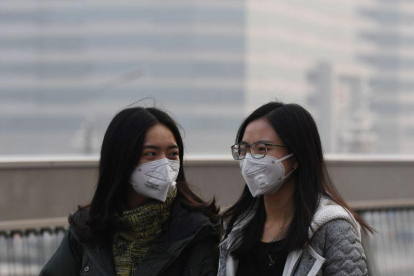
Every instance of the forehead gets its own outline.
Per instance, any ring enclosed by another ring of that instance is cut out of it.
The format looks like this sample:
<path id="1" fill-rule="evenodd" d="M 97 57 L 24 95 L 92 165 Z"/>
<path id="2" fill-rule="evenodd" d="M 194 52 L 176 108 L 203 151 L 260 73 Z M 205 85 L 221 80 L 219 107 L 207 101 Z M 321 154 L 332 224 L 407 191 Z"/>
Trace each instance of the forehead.
<path id="1" fill-rule="evenodd" d="M 148 129 L 145 135 L 145 139 L 144 144 L 167 144 L 165 143 L 171 144 L 175 144 L 176 142 L 175 138 L 173 134 L 170 129 L 165 126 L 165 125 L 158 123 Z"/>
<path id="2" fill-rule="evenodd" d="M 258 141 L 267 141 L 272 142 L 277 144 L 281 144 L 282 142 L 281 138 L 279 136 L 272 126 L 269 124 L 267 120 L 263 119 L 257 119 L 257 120 L 250 122 L 247 126 L 244 133 L 242 140 L 243 141 L 247 143 L 251 144 Z"/>

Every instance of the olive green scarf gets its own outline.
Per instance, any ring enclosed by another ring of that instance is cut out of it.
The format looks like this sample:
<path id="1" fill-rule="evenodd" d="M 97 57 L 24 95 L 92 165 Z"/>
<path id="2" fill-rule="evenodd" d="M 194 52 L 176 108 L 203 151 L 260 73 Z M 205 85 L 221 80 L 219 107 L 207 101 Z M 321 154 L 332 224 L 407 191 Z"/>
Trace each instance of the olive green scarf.
<path id="1" fill-rule="evenodd" d="M 163 224 L 169 219 L 171 206 L 177 194 L 177 189 L 167 197 L 166 202 L 152 201 L 135 209 L 126 211 L 119 217 L 120 225 L 120 229 L 113 233 L 112 238 L 112 246 L 115 268 L 116 276 L 132 276 L 137 266 L 145 255 L 150 245 L 156 236 L 161 232 Z"/>

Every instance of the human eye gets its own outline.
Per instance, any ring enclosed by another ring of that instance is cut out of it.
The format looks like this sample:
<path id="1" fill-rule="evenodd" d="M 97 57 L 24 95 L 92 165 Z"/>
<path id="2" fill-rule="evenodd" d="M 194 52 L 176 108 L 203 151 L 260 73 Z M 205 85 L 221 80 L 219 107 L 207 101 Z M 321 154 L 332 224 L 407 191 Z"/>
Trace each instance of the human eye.
<path id="1" fill-rule="evenodd" d="M 258 153 L 262 153 L 266 152 L 266 145 L 264 144 L 259 144 L 256 148 Z"/>
<path id="2" fill-rule="evenodd" d="M 154 151 L 144 151 L 143 154 L 143 156 L 148 157 L 155 157 L 156 156 L 156 152 Z"/>
<path id="3" fill-rule="evenodd" d="M 177 149 L 178 150 L 174 150 L 170 152 L 168 156 L 169 156 L 170 159 L 178 159 L 179 157 L 179 150 Z"/>

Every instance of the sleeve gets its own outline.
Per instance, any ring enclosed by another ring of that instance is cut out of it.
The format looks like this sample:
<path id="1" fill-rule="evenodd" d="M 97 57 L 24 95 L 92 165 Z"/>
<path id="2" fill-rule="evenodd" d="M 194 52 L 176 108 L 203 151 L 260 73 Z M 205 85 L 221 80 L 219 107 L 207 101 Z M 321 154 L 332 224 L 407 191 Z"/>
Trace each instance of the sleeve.
<path id="1" fill-rule="evenodd" d="M 326 240 L 324 253 L 325 261 L 323 275 L 332 276 L 341 276 L 350 275 L 363 276 L 368 275 L 367 263 L 363 247 L 362 246 L 361 241 L 354 228 L 350 223 L 344 220 L 336 220 L 329 223 L 326 234 Z"/>
<path id="2" fill-rule="evenodd" d="M 211 235 L 206 238 L 195 243 L 191 248 L 189 252 L 188 258 L 184 266 L 184 271 L 183 275 L 188 276 L 216 276 L 218 271 L 219 251 L 219 239 L 217 235 Z"/>
<path id="3" fill-rule="evenodd" d="M 40 273 L 40 276 L 79 276 L 81 267 L 82 260 L 78 250 L 80 246 L 69 231 L 68 231 L 64 237 L 59 247 L 55 253 L 44 267 Z"/>

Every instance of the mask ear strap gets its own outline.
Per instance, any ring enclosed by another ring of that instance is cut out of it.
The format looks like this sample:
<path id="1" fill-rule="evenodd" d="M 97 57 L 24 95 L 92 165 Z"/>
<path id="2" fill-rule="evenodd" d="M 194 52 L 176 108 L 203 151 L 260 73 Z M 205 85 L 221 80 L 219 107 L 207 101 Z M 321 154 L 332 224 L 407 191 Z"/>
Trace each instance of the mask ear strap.
<path id="1" fill-rule="evenodd" d="M 296 171 L 297 168 L 294 168 L 290 173 L 281 178 L 282 179 L 284 180 L 285 179 L 291 175 L 294 171 Z"/>
<path id="2" fill-rule="evenodd" d="M 279 160 L 278 158 L 279 162 L 281 162 L 291 157 L 292 155 L 293 157 L 293 153 L 292 153 L 290 154 L 289 154 L 280 159 Z"/>

